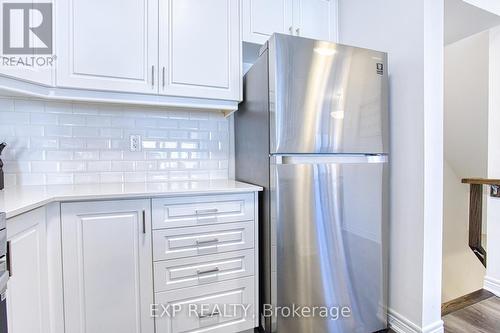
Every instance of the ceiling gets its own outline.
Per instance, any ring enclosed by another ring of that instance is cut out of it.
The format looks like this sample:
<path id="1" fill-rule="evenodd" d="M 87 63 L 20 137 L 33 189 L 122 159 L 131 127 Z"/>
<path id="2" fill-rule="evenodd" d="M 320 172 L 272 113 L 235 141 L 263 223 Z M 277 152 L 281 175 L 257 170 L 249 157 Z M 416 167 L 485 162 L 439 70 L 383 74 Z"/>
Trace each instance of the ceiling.
<path id="1" fill-rule="evenodd" d="M 446 46 L 459 40 L 470 36 L 498 25 L 500 25 L 500 16 L 498 16 L 467 3 L 461 0 L 445 0 L 445 14 L 444 41 Z"/>

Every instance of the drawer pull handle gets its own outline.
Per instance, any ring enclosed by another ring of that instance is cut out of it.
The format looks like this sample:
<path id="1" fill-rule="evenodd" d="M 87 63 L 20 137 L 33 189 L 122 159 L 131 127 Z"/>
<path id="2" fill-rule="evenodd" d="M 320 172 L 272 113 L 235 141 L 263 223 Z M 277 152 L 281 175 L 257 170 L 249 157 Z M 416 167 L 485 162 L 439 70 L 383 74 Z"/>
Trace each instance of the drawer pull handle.
<path id="1" fill-rule="evenodd" d="M 218 237 L 213 239 L 200 241 L 201 240 L 196 240 L 196 244 L 199 246 L 200 245 L 210 244 L 214 243 L 218 243 L 219 241 Z"/>
<path id="2" fill-rule="evenodd" d="M 8 272 L 10 278 L 11 276 L 12 278 L 12 270 L 11 263 L 12 265 L 11 254 L 11 241 L 7 241 L 7 246 L 6 263 L 6 268 Z"/>
<path id="3" fill-rule="evenodd" d="M 197 215 L 210 214 L 217 213 L 218 211 L 217 207 L 212 209 L 205 209 L 195 210 L 195 211 Z"/>
<path id="4" fill-rule="evenodd" d="M 142 224 L 143 234 L 146 234 L 146 212 L 144 209 L 142 212 Z"/>
<path id="5" fill-rule="evenodd" d="M 197 313 L 198 318 L 200 319 L 209 318 L 221 315 L 219 311 L 215 311 L 206 315 L 200 314 L 202 313 Z"/>
<path id="6" fill-rule="evenodd" d="M 197 270 L 197 275 L 202 275 L 206 274 L 215 273 L 219 272 L 221 270 L 217 267 L 213 268 L 215 269 L 206 270 L 202 271 L 203 270 Z"/>

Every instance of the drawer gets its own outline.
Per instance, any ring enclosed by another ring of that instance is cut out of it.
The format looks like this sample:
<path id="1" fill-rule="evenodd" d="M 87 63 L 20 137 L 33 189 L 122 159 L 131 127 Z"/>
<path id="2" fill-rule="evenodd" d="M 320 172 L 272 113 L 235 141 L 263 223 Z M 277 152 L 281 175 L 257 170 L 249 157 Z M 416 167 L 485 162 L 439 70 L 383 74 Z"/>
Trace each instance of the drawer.
<path id="1" fill-rule="evenodd" d="M 254 286 L 254 277 L 249 277 L 198 287 L 189 288 L 155 294 L 155 303 L 160 305 L 156 320 L 156 333 L 201 332 L 232 333 L 254 328 L 255 305 Z M 170 315 L 160 316 L 162 307 L 170 309 Z M 241 304 L 248 308 L 246 312 L 242 309 Z"/>
<path id="2" fill-rule="evenodd" d="M 254 247 L 254 221 L 248 222 L 239 222 L 227 224 L 216 225 L 184 228 L 180 228 L 157 230 L 153 231 L 153 259 L 156 261 L 211 254 L 246 249 Z"/>
<path id="3" fill-rule="evenodd" d="M 163 261 L 154 263 L 154 284 L 156 292 L 201 285 L 254 275 L 254 249 L 232 252 L 218 254 Z"/>
<path id="4" fill-rule="evenodd" d="M 224 195 L 208 196 L 155 199 L 152 202 L 153 211 L 152 216 L 153 229 L 159 229 L 202 225 L 253 220 L 254 218 L 254 195 L 251 193 L 244 194 Z"/>

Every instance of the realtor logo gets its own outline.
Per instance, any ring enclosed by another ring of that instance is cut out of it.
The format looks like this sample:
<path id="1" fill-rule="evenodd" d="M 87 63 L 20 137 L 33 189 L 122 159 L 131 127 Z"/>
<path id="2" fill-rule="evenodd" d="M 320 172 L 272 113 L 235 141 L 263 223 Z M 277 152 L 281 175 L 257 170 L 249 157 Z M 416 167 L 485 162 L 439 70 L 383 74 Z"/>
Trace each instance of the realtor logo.
<path id="1" fill-rule="evenodd" d="M 53 36 L 52 32 L 53 26 L 52 7 L 52 3 L 3 3 L 3 55 L 31 55 L 36 54 L 40 55 L 53 53 Z"/>

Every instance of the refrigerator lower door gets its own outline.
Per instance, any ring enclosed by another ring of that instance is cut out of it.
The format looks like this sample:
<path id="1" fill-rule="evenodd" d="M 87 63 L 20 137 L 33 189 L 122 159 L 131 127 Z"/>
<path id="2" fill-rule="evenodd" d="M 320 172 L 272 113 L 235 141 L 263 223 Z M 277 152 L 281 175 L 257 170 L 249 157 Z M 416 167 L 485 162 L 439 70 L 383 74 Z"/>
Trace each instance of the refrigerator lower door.
<path id="1" fill-rule="evenodd" d="M 298 155 L 294 156 L 271 156 L 271 242 L 272 246 L 271 273 L 273 304 L 272 312 L 273 318 L 273 331 L 285 333 L 363 333 L 379 331 L 386 328 L 387 258 L 388 184 L 388 165 L 386 156 L 361 156 Z"/>

